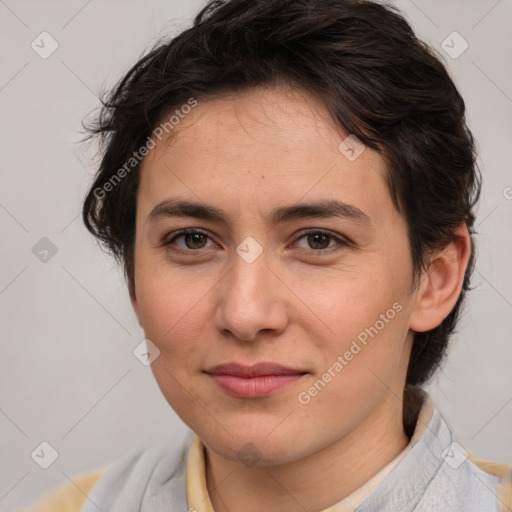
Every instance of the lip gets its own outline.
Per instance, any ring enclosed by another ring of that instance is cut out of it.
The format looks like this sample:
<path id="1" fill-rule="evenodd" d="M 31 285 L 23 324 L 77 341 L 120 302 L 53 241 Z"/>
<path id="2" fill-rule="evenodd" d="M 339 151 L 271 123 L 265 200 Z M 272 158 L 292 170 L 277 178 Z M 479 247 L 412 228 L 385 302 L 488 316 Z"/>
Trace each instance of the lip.
<path id="1" fill-rule="evenodd" d="M 240 398 L 257 398 L 267 396 L 276 392 L 296 382 L 304 376 L 307 372 L 297 369 L 288 368 L 272 362 L 263 362 L 251 366 L 247 366 L 236 363 L 225 363 L 211 368 L 205 371 L 223 391 L 233 396 Z"/>

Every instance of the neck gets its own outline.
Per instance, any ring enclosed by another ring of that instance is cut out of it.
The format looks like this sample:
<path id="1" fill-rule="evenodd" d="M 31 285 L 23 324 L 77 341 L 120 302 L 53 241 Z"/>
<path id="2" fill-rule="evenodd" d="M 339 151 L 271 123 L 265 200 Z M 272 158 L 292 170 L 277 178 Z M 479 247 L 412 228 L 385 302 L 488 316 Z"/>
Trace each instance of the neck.
<path id="1" fill-rule="evenodd" d="M 292 512 L 321 511 L 337 503 L 360 487 L 396 457 L 407 446 L 409 439 L 404 431 L 403 422 L 402 402 L 390 392 L 384 401 L 360 424 L 348 434 L 326 448 L 307 457 L 285 465 L 270 465 L 247 468 L 239 463 L 222 458 L 210 450 L 206 449 L 206 482 L 215 512 L 231 512 L 242 510 L 246 512 L 286 510 Z"/>

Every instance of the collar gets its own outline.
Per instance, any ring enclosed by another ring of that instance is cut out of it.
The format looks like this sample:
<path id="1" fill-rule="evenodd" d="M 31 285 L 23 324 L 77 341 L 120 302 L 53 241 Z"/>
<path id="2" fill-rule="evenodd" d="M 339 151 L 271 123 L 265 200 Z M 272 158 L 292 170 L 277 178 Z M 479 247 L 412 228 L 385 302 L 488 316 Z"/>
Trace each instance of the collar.
<path id="1" fill-rule="evenodd" d="M 487 472 L 474 463 L 463 448 L 452 440 L 452 432 L 440 413 L 428 400 L 424 400 L 411 442 L 393 463 L 391 472 L 386 474 L 385 468 L 354 493 L 332 507 L 330 511 L 352 510 L 356 507 L 357 512 L 479 512 L 494 512 L 510 510 L 505 504 L 510 498 L 500 494 L 500 486 L 512 494 L 512 486 L 510 478 L 500 482 L 499 472 L 505 478 L 512 469 L 505 465 L 500 471 Z M 159 512 L 163 510 L 186 510 L 198 512 L 213 512 L 206 485 L 204 459 L 204 447 L 198 438 L 194 440 L 195 434 L 191 431 L 184 442 L 160 443 L 128 453 L 102 475 L 92 489 L 80 512 L 95 512 L 99 509 L 111 512 L 124 512 L 128 510 L 150 512 Z"/>
<path id="2" fill-rule="evenodd" d="M 431 420 L 434 408 L 431 399 L 425 394 L 422 406 L 420 410 L 413 435 L 408 445 L 403 451 L 363 485 L 341 501 L 325 510 L 324 512 L 352 512 L 367 499 L 370 495 L 408 454 L 425 433 Z M 199 512 L 215 512 L 209 496 L 206 482 L 205 461 L 205 447 L 198 436 L 195 436 L 188 451 L 186 487 L 188 504 L 191 510 Z"/>

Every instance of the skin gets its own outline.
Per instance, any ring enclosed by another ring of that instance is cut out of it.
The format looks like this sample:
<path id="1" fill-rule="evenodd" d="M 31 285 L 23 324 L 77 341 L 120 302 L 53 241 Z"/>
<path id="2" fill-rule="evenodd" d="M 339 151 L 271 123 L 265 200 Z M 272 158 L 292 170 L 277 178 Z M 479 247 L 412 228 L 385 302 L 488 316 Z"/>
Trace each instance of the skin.
<path id="1" fill-rule="evenodd" d="M 201 102 L 176 126 L 172 139 L 159 141 L 143 160 L 137 200 L 135 255 L 135 290 L 131 291 L 132 305 L 146 336 L 161 350 L 151 368 L 167 402 L 206 445 L 206 479 L 214 511 L 299 510 L 320 511 L 342 500 L 395 458 L 409 443 L 402 426 L 402 397 L 407 366 L 414 332 L 432 329 L 450 312 L 459 295 L 470 249 L 466 226 L 459 227 L 460 238 L 432 257 L 432 263 L 415 290 L 412 286 L 412 267 L 405 220 L 394 208 L 385 180 L 385 164 L 379 154 L 367 147 L 355 161 L 350 161 L 337 148 L 347 134 L 333 124 L 321 103 L 305 93 L 277 87 L 256 90 Z M 266 397 L 255 399 L 234 398 L 222 391 L 204 370 L 220 363 L 233 362 L 249 365 L 266 360 L 308 372 L 296 382 Z M 365 223 L 349 218 L 304 218 L 272 225 L 267 216 L 276 207 L 333 198 L 361 209 L 370 219 Z M 397 302 L 403 307 L 308 404 L 301 404 L 297 397 L 320 379 L 365 328 L 370 327 Z M 209 204 L 225 211 L 229 224 L 188 217 L 147 218 L 156 204 L 171 197 Z M 250 235 L 264 250 L 254 262 L 248 264 L 235 250 Z M 166 245 L 178 230 L 195 227 L 208 235 L 198 239 L 181 237 Z M 255 465 L 244 464 L 238 453 L 250 442 L 257 452 Z M 333 237 L 317 240 L 303 236 L 305 230 L 331 230 Z"/>

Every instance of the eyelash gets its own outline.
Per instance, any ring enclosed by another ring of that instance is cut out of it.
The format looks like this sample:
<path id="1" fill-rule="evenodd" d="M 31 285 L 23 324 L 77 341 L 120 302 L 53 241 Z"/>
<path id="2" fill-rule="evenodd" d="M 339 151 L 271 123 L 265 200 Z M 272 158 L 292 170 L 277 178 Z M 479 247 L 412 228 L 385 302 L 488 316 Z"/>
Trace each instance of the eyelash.
<path id="1" fill-rule="evenodd" d="M 338 249 L 333 249 L 333 247 L 322 249 L 307 249 L 299 248 L 300 251 L 309 253 L 309 254 L 313 253 L 317 255 L 323 254 L 337 250 L 341 247 L 346 247 L 350 245 L 349 241 L 343 239 L 326 230 L 317 229 L 313 229 L 302 233 L 297 240 L 299 240 L 312 234 L 320 234 L 328 237 L 338 242 Z M 191 228 L 187 228 L 179 231 L 170 239 L 164 239 L 162 246 L 168 247 L 177 239 L 189 234 L 200 234 L 205 236 L 210 239 L 211 239 L 207 233 L 199 229 Z M 194 249 L 187 249 L 179 248 L 174 250 L 183 253 L 187 253 L 198 252 L 206 248 Z"/>

